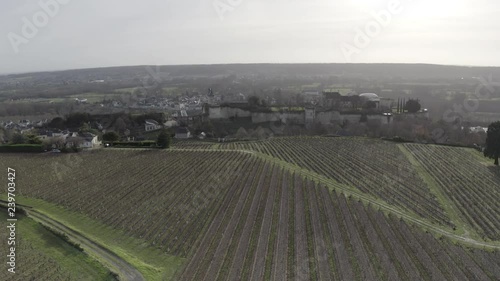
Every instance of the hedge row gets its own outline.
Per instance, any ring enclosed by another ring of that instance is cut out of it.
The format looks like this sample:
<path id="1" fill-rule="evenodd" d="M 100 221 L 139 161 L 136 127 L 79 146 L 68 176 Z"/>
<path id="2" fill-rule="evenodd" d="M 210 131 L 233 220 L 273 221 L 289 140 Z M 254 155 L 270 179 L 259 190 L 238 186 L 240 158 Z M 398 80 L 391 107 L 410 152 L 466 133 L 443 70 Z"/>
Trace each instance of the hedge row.
<path id="1" fill-rule="evenodd" d="M 79 251 L 82 252 L 84 252 L 84 250 L 79 243 L 77 243 L 73 241 L 68 237 L 66 233 L 61 232 L 47 225 L 43 224 L 41 224 L 43 227 L 57 237 L 61 239 L 75 248 Z"/>
<path id="2" fill-rule="evenodd" d="M 27 153 L 39 153 L 44 152 L 44 149 L 42 145 L 32 144 L 17 144 L 13 145 L 4 145 L 0 146 L 0 153 L 18 153 L 22 152 Z"/>
<path id="3" fill-rule="evenodd" d="M 381 138 L 382 140 L 395 142 L 402 143 L 414 143 L 414 141 L 410 140 L 406 140 L 401 137 L 397 136 L 396 136 L 392 138 L 383 137 Z"/>
<path id="4" fill-rule="evenodd" d="M 115 146 L 124 147 L 156 147 L 156 142 L 154 141 L 140 141 L 136 142 L 114 142 L 113 141 L 112 146 L 117 147 Z"/>

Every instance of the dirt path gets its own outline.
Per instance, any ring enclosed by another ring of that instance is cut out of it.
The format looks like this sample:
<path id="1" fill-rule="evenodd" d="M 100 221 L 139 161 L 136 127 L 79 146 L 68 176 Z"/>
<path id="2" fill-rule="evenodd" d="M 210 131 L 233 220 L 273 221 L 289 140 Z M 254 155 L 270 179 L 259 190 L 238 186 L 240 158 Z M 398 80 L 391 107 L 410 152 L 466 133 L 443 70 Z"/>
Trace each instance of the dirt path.
<path id="1" fill-rule="evenodd" d="M 70 240 L 80 245 L 86 252 L 90 253 L 98 258 L 100 262 L 102 262 L 113 272 L 117 273 L 121 280 L 140 281 L 145 280 L 140 272 L 127 262 L 105 247 L 87 238 L 83 235 L 76 231 L 28 206 L 18 205 L 25 209 L 28 216 L 40 223 L 58 232 L 66 234 Z"/>
<path id="2" fill-rule="evenodd" d="M 440 205 L 445 211 L 448 216 L 454 224 L 457 229 L 458 233 L 465 233 L 461 236 L 466 237 L 470 237 L 471 231 L 475 238 L 480 236 L 472 229 L 470 225 L 463 220 L 458 207 L 450 198 L 432 175 L 425 169 L 421 163 L 413 154 L 408 148 L 401 144 L 397 144 L 398 147 L 408 160 L 413 166 L 422 179 L 426 184 L 428 186 L 429 190 L 435 197 L 438 201 Z"/>

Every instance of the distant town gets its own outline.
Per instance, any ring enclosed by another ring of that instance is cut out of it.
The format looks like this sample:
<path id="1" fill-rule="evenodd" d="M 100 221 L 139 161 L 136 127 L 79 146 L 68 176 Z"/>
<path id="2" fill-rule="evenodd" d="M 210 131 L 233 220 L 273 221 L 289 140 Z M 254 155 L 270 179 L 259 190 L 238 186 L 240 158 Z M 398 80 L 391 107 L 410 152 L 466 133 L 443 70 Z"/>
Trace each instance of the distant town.
<path id="1" fill-rule="evenodd" d="M 487 126 L 499 118 L 497 109 L 500 90 L 493 86 L 478 84 L 479 78 L 486 69 L 422 65 L 263 65 L 130 67 L 93 69 L 0 76 L 0 143 L 44 143 L 45 150 L 66 148 L 72 145 L 82 149 L 105 147 L 105 133 L 115 133 L 114 141 L 125 142 L 155 141 L 159 133 L 164 130 L 173 140 L 196 139 L 223 141 L 263 139 L 278 136 L 312 135 L 345 136 L 361 136 L 390 139 L 394 138 L 415 142 L 460 145 L 472 147 L 479 146 L 485 141 Z M 406 76 L 398 77 L 403 69 Z"/>

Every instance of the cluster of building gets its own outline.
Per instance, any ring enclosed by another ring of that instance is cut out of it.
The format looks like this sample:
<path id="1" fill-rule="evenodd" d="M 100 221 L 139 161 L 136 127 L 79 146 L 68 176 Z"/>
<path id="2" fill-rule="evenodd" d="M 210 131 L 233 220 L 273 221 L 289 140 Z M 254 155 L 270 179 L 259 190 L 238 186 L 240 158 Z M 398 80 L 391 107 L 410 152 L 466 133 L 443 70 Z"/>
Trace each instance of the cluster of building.
<path id="1" fill-rule="evenodd" d="M 191 133 L 188 127 L 183 126 L 179 126 L 179 123 L 175 120 L 171 120 L 164 122 L 166 123 L 161 124 L 155 120 L 149 119 L 145 121 L 145 132 L 149 132 L 162 129 L 163 128 L 170 128 L 175 127 L 175 136 L 173 136 L 177 139 L 188 139 L 192 137 Z"/>
<path id="2" fill-rule="evenodd" d="M 381 124 L 390 124 L 393 120 L 393 112 L 394 100 L 382 98 L 373 93 L 354 94 L 345 96 L 338 92 L 326 91 L 321 92 L 311 91 L 303 92 L 304 104 L 294 107 L 279 107 L 270 103 L 258 106 L 249 104 L 245 95 L 236 95 L 236 100 L 230 103 L 221 103 L 223 97 L 214 94 L 210 88 L 207 94 L 188 94 L 173 101 L 163 98 L 148 97 L 127 105 L 117 100 L 110 101 L 113 107 L 127 106 L 129 108 L 152 108 L 169 118 L 163 123 L 156 121 L 164 118 L 146 119 L 143 124 L 130 125 L 123 131 L 123 124 L 120 132 L 125 135 L 127 141 L 134 141 L 143 140 L 146 134 L 165 128 L 175 128 L 175 138 L 184 139 L 193 137 L 188 127 L 196 123 L 199 124 L 207 120 L 222 119 L 232 120 L 240 118 L 245 118 L 253 123 L 280 122 L 284 124 L 310 125 L 315 124 L 330 125 L 334 123 L 341 123 L 377 122 Z M 47 124 L 47 120 L 42 120 L 35 122 L 28 120 L 19 120 L 19 122 L 8 121 L 0 123 L 5 128 L 24 133 L 29 131 L 39 136 L 41 140 L 48 142 L 52 141 L 69 146 L 76 146 L 80 148 L 94 148 L 101 144 L 96 135 L 88 133 L 80 133 L 54 129 L 48 130 L 37 129 Z M 91 127 L 103 133 L 117 129 L 113 125 L 114 119 L 110 113 L 101 115 L 93 115 L 95 120 Z M 428 112 L 419 112 L 418 116 L 428 117 Z M 75 99 L 79 103 L 85 103 L 86 100 Z"/>
<path id="3" fill-rule="evenodd" d="M 98 140 L 98 136 L 90 133 L 86 133 L 72 132 L 68 130 L 64 130 L 52 129 L 48 130 L 40 128 L 48 123 L 48 120 L 41 120 L 36 122 L 32 122 L 29 120 L 19 120 L 19 122 L 5 121 L 0 122 L 0 126 L 5 129 L 14 132 L 22 134 L 32 134 L 38 137 L 41 141 L 54 144 L 54 148 L 68 147 L 89 148 L 94 148 L 100 145 L 100 141 Z M 9 141 L 4 137 L 3 142 Z"/>
<path id="4" fill-rule="evenodd" d="M 346 121 L 355 123 L 360 122 L 363 115 L 367 121 L 375 121 L 384 124 L 390 124 L 393 120 L 392 107 L 394 102 L 390 99 L 384 99 L 373 93 L 366 93 L 358 95 L 343 96 L 336 92 L 323 92 L 320 97 L 315 93 L 307 93 L 311 99 L 305 101 L 306 106 L 300 107 L 281 107 L 251 108 L 247 104 L 237 103 L 229 103 L 221 105 L 213 105 L 206 108 L 206 113 L 210 119 L 221 119 L 250 118 L 252 123 L 274 122 L 279 121 L 285 124 L 292 122 L 296 124 L 307 125 L 317 123 L 327 125 L 337 122 L 342 123 Z"/>
<path id="5" fill-rule="evenodd" d="M 470 127 L 469 130 L 471 133 L 486 133 L 488 132 L 488 128 L 486 127 L 477 126 L 475 127 Z M 463 130 L 463 127 L 462 128 Z"/>
<path id="6" fill-rule="evenodd" d="M 48 123 L 48 119 L 36 120 L 38 121 L 33 121 L 26 119 L 21 119 L 23 120 L 14 121 L 8 120 L 10 121 L 0 121 L 0 127 L 1 127 L 8 130 L 14 130 L 23 133 L 31 130 L 34 128 L 43 126 L 44 124 Z"/>
<path id="7" fill-rule="evenodd" d="M 335 109 L 341 111 L 357 110 L 355 109 L 366 107 L 368 103 L 373 103 L 374 108 L 383 111 L 390 111 L 394 103 L 393 99 L 380 97 L 374 93 L 365 93 L 359 94 L 352 93 L 348 95 L 342 95 L 338 92 L 334 91 L 324 91 L 322 92 L 310 91 L 303 92 L 304 102 L 312 105 L 317 108 L 325 109 Z"/>
<path id="8" fill-rule="evenodd" d="M 67 130 L 59 130 L 55 129 L 51 130 L 40 129 L 37 131 L 37 135 L 42 141 L 52 143 L 55 148 L 59 148 L 63 146 L 70 148 L 71 147 L 75 147 L 83 149 L 87 149 L 99 147 L 102 143 L 99 140 L 97 135 L 91 133 L 87 133 L 71 132 Z"/>
<path id="9" fill-rule="evenodd" d="M 203 103 L 217 102 L 217 98 L 206 95 L 201 95 L 197 93 L 189 95 L 184 95 L 175 99 L 164 97 L 151 96 L 145 97 L 138 97 L 128 96 L 131 94 L 126 94 L 121 98 L 109 99 L 99 105 L 102 107 L 124 108 L 135 109 L 153 109 L 167 111 L 178 111 L 185 110 L 189 111 L 196 110 L 201 111 Z"/>

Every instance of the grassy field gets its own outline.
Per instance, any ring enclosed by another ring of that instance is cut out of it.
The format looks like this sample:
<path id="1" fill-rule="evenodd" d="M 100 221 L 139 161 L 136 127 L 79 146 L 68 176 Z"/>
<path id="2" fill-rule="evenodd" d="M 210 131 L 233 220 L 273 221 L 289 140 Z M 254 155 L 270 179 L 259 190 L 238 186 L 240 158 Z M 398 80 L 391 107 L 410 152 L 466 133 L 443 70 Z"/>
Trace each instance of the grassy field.
<path id="1" fill-rule="evenodd" d="M 194 141 L 176 141 L 168 151 L 137 149 L 105 149 L 73 155 L 1 155 L 0 166 L 15 168 L 18 174 L 18 200 L 109 249 L 137 268 L 147 280 L 477 280 L 500 280 L 500 242 L 494 235 L 499 212 L 495 188 L 500 180 L 500 175 L 473 150 L 412 144 L 406 145 L 363 138 L 290 137 L 251 142 L 221 143 Z"/>
<path id="2" fill-rule="evenodd" d="M 118 98 L 125 93 L 108 94 L 92 92 L 87 92 L 89 93 L 84 93 L 76 95 L 70 95 L 62 97 L 56 98 L 38 98 L 22 99 L 10 101 L 6 101 L 6 103 L 14 104 L 25 103 L 56 103 L 71 102 L 75 102 L 76 97 L 81 100 L 83 99 L 87 99 L 87 103 L 94 103 L 103 101 L 105 99 L 111 99 Z"/>
<path id="3" fill-rule="evenodd" d="M 74 101 L 75 98 L 83 99 L 87 99 L 87 103 L 90 103 L 101 102 L 105 99 L 109 99 L 108 100 L 117 98 L 121 96 L 122 95 L 121 93 L 113 94 L 106 94 L 102 93 L 88 92 L 89 93 L 84 93 L 80 95 L 72 95 L 67 97 L 68 102 L 69 101 Z"/>
<path id="4" fill-rule="evenodd" d="M 16 274 L 7 273 L 7 264 L 3 262 L 1 267 L 0 280 L 29 280 L 36 276 L 38 280 L 115 280 L 108 270 L 99 263 L 84 253 L 80 251 L 41 225 L 30 218 L 18 214 L 18 220 L 16 224 L 16 253 L 17 255 Z M 0 207 L 0 221 L 5 222 L 7 218 L 7 210 Z M 3 241 L 7 241 L 7 232 L 2 229 L 0 236 Z"/>
<path id="5" fill-rule="evenodd" d="M 18 197 L 18 203 L 33 207 L 37 210 L 73 229 L 83 234 L 87 237 L 112 251 L 138 269 L 147 280 L 169 280 L 183 262 L 183 258 L 165 254 L 165 253 L 153 245 L 142 239 L 135 238 L 126 233 L 122 230 L 111 227 L 87 216 L 42 200 L 29 198 Z M 91 280 L 102 280 L 100 279 L 88 279 Z M 99 257 L 94 257 L 94 259 L 99 259 Z"/>
<path id="6" fill-rule="evenodd" d="M 138 88 L 122 88 L 121 89 L 117 89 L 113 90 L 116 92 L 125 93 L 133 93 L 134 90 Z"/>

